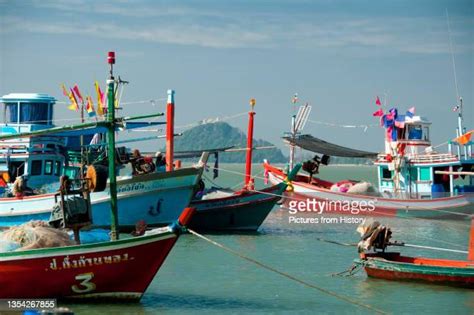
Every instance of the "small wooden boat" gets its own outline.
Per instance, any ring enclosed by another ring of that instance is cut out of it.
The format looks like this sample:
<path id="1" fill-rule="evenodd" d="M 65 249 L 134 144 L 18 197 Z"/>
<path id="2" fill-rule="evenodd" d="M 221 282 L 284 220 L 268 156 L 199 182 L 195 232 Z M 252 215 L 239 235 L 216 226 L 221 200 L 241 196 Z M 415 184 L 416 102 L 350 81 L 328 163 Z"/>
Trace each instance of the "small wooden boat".
<path id="1" fill-rule="evenodd" d="M 357 263 L 362 264 L 369 277 L 390 280 L 419 281 L 456 286 L 468 287 L 474 290 L 474 261 L 466 261 L 417 257 L 413 257 L 401 256 L 400 253 L 392 252 L 380 252 L 378 253 L 362 253 Z"/>
<path id="2" fill-rule="evenodd" d="M 383 251 L 371 253 L 365 253 L 363 250 L 360 254 L 360 258 L 355 260 L 356 265 L 362 265 L 369 277 L 389 280 L 404 281 L 418 281 L 453 286 L 464 287 L 474 289 L 474 216 L 471 222 L 469 249 L 467 260 L 457 260 L 416 257 L 403 256 L 396 252 L 384 252 L 387 245 L 395 245 L 388 243 L 388 239 L 381 241 L 379 237 L 374 237 L 374 242 L 379 244 L 374 246 L 374 250 L 378 249 Z M 387 234 L 383 232 L 380 234 Z"/>
<path id="3" fill-rule="evenodd" d="M 231 231 L 256 231 L 264 221 L 277 202 L 280 200 L 282 195 L 286 189 L 289 181 L 295 177 L 301 166 L 298 164 L 282 182 L 262 190 L 255 190 L 253 178 L 251 176 L 253 141 L 254 109 L 255 101 L 253 98 L 250 103 L 251 105 L 251 111 L 249 111 L 249 118 L 247 138 L 245 180 L 244 187 L 239 191 L 225 190 L 205 194 L 203 198 L 199 200 L 196 199 L 191 202 L 191 207 L 195 207 L 197 211 L 190 223 L 190 228 L 198 230 Z"/>

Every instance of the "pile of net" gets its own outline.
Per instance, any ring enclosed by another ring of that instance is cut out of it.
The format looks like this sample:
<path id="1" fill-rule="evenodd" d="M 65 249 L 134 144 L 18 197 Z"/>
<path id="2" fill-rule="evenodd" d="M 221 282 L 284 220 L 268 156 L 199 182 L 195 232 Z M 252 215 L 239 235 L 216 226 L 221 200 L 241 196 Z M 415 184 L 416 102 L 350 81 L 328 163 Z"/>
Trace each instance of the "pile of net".
<path id="1" fill-rule="evenodd" d="M 21 225 L 12 227 L 0 233 L 0 252 L 3 252 L 17 250 L 26 250 L 40 248 L 45 248 L 67 246 L 75 244 L 67 232 L 50 227 L 47 222 L 41 221 L 30 221 Z"/>

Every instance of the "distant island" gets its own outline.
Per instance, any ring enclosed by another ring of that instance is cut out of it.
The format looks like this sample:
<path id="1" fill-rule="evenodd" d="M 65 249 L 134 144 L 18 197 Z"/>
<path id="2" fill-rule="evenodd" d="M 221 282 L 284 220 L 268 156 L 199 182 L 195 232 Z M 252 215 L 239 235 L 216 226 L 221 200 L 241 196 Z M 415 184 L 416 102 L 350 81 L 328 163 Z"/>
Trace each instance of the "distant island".
<path id="1" fill-rule="evenodd" d="M 233 146 L 236 148 L 246 148 L 247 135 L 239 129 L 232 126 L 224 122 L 216 122 L 203 124 L 184 131 L 182 136 L 175 138 L 175 151 L 192 151 L 197 150 L 221 148 Z M 253 150 L 253 163 L 261 163 L 265 158 L 272 163 L 284 163 L 288 161 L 279 148 L 273 148 L 269 149 Z M 219 154 L 219 161 L 225 163 L 245 163 L 245 151 L 237 152 L 225 152 Z M 275 146 L 267 141 L 258 139 L 253 139 L 253 147 L 260 147 Z"/>

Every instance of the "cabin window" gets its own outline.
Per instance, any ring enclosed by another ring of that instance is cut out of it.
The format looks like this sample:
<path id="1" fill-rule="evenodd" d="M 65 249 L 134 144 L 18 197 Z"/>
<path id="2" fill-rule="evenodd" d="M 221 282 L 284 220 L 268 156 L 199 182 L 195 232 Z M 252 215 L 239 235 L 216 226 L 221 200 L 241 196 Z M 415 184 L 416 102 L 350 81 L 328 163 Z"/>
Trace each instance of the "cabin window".
<path id="1" fill-rule="evenodd" d="M 418 172 L 417 168 L 413 167 L 410 167 L 409 170 L 409 177 L 411 181 L 415 181 L 418 180 Z"/>
<path id="2" fill-rule="evenodd" d="M 45 172 L 44 170 L 45 175 L 51 175 L 53 172 L 53 161 L 49 160 L 48 160 L 46 161 L 45 162 Z"/>
<path id="3" fill-rule="evenodd" d="M 41 175 L 42 171 L 42 160 L 33 160 L 31 163 L 31 169 L 30 173 L 32 176 Z"/>
<path id="4" fill-rule="evenodd" d="M 56 176 L 60 176 L 61 172 L 61 162 L 59 161 L 55 161 L 55 170 L 54 175 Z"/>
<path id="5" fill-rule="evenodd" d="M 20 108 L 20 123 L 49 124 L 48 117 L 48 104 L 44 103 L 21 103 Z"/>
<path id="6" fill-rule="evenodd" d="M 422 138 L 422 130 L 421 126 L 409 126 L 409 128 L 408 139 L 413 140 L 421 140 Z"/>
<path id="7" fill-rule="evenodd" d="M 7 115 L 6 119 L 6 123 L 17 123 L 18 119 L 18 104 L 16 103 L 5 103 L 6 109 L 6 115 Z"/>
<path id="8" fill-rule="evenodd" d="M 421 166 L 419 175 L 420 180 L 424 181 L 428 181 L 431 180 L 431 168 L 427 167 L 422 167 Z"/>
<path id="9" fill-rule="evenodd" d="M 425 141 L 429 141 L 429 128 L 428 126 L 424 126 L 423 129 L 423 140 Z"/>
<path id="10" fill-rule="evenodd" d="M 381 169 L 382 174 L 380 175 L 382 175 L 382 179 L 392 179 L 392 172 L 387 168 L 385 167 Z"/>

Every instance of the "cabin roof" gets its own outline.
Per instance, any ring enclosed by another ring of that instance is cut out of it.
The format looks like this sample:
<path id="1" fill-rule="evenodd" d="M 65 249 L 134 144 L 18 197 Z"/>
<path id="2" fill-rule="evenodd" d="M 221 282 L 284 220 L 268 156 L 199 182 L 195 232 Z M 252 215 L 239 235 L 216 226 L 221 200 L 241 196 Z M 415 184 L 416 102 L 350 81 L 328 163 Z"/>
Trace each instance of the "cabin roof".
<path id="1" fill-rule="evenodd" d="M 428 119 L 424 117 L 418 116 L 408 117 L 410 116 L 405 115 L 405 123 L 410 124 L 421 124 L 430 125 L 431 123 Z"/>
<path id="2" fill-rule="evenodd" d="M 19 102 L 17 101 L 24 102 L 45 103 L 55 103 L 56 99 L 53 97 L 47 94 L 41 93 L 11 93 L 9 94 L 4 95 L 0 98 L 0 102 L 8 103 L 9 102 Z"/>

